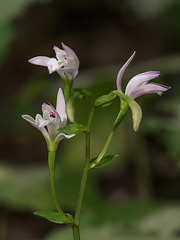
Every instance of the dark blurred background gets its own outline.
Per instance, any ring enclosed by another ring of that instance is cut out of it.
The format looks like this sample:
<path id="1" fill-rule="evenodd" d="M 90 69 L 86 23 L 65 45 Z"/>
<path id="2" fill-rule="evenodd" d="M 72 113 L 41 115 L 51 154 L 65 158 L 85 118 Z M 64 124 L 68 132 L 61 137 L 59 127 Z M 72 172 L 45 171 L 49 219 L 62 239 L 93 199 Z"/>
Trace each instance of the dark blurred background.
<path id="1" fill-rule="evenodd" d="M 86 124 L 92 101 L 101 95 L 107 93 L 116 88 L 116 77 L 119 69 L 136 49 L 136 56 L 124 75 L 123 82 L 124 86 L 131 77 L 141 72 L 151 70 L 161 70 L 161 76 L 155 81 L 172 87 L 161 97 L 154 94 L 141 97 L 137 100 L 143 111 L 143 120 L 138 134 L 133 132 L 130 111 L 122 125 L 118 129 L 107 153 L 116 153 L 120 156 L 108 167 L 90 172 L 84 201 L 82 219 L 82 236 L 84 240 L 95 239 L 152 240 L 175 240 L 180 238 L 180 130 L 180 0 L 101 0 L 97 1 L 81 0 L 0 0 L 0 71 L 1 87 L 0 102 L 1 106 L 0 125 L 0 240 L 43 240 L 72 239 L 70 228 L 52 224 L 33 215 L 34 210 L 55 210 L 51 196 L 47 159 L 47 151 L 45 142 L 40 132 L 22 119 L 21 115 L 26 113 L 34 117 L 37 113 L 41 113 L 41 103 L 50 102 L 55 106 L 57 90 L 63 84 L 56 73 L 49 75 L 46 68 L 30 65 L 28 59 L 41 55 L 54 57 L 53 45 L 61 46 L 61 42 L 71 47 L 76 53 L 80 60 L 80 73 L 74 81 L 74 87 L 86 88 L 92 92 L 92 99 L 79 100 L 76 104 L 76 118 L 81 124 Z M 79 135 L 73 139 L 61 141 L 57 157 L 56 182 L 59 200 L 66 211 L 73 214 L 76 203 L 82 171 L 84 152 L 84 135 Z M 99 109 L 95 115 L 92 131 L 92 150 L 91 157 L 94 157 L 101 151 L 118 111 L 118 101 L 115 101 L 110 107 Z"/>

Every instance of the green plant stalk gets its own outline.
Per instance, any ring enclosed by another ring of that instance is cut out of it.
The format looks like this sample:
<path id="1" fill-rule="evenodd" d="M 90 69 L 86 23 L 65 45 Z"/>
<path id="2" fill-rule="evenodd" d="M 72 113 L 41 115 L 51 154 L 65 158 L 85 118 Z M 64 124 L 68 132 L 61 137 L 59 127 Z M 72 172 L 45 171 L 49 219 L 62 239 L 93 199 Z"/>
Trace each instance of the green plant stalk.
<path id="1" fill-rule="evenodd" d="M 80 225 L 74 225 L 72 226 L 73 234 L 73 239 L 76 240 L 80 240 L 79 226 Z"/>
<path id="2" fill-rule="evenodd" d="M 71 96 L 71 91 L 73 83 L 73 80 L 69 79 L 67 74 L 65 79 L 63 79 L 64 88 L 64 92 L 65 102 L 66 102 L 66 104 Z"/>
<path id="3" fill-rule="evenodd" d="M 73 234 L 74 240 L 80 240 L 79 227 L 80 218 L 84 193 L 88 175 L 89 170 L 90 152 L 90 129 L 94 113 L 94 107 L 93 107 L 90 114 L 87 126 L 89 131 L 86 134 L 86 152 L 84 168 L 83 174 L 81 182 L 80 188 L 75 215 L 74 221 L 75 225 L 73 228 Z M 110 144 L 114 134 L 117 127 L 124 118 L 128 109 L 127 104 L 123 104 L 123 102 L 121 102 L 121 109 L 115 121 L 112 129 L 105 144 L 103 149 L 99 155 L 97 159 L 97 162 L 99 162 L 105 154 Z"/>
<path id="4" fill-rule="evenodd" d="M 92 166 L 98 163 L 103 157 L 107 151 L 108 148 L 114 135 L 116 129 L 122 121 L 124 118 L 127 112 L 128 108 L 128 106 L 124 101 L 120 100 L 121 106 L 121 108 L 115 121 L 113 125 L 113 127 L 104 146 L 104 147 L 101 152 Z"/>
<path id="5" fill-rule="evenodd" d="M 80 240 L 79 225 L 81 212 L 84 195 L 85 188 L 87 180 L 89 168 L 90 154 L 90 129 L 95 110 L 94 107 L 93 107 L 90 113 L 88 122 L 87 127 L 89 131 L 86 134 L 86 150 L 84 167 L 79 193 L 75 215 L 74 221 L 75 225 L 73 228 L 73 234 L 74 240 Z"/>
<path id="6" fill-rule="evenodd" d="M 48 160 L 50 173 L 51 187 L 52 194 L 54 202 L 55 205 L 57 210 L 62 217 L 66 220 L 67 218 L 65 215 L 58 202 L 55 188 L 55 165 L 56 151 L 49 151 L 48 154 Z"/>

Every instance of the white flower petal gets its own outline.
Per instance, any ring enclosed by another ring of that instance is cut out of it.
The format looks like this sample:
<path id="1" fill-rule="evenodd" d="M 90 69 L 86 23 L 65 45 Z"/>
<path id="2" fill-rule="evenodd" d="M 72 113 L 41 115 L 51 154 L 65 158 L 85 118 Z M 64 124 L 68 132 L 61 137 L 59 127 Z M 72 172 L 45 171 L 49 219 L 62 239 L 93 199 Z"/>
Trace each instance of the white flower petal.
<path id="1" fill-rule="evenodd" d="M 45 126 L 49 123 L 49 120 L 44 120 L 40 114 L 37 114 L 35 119 L 39 129 Z"/>
<path id="2" fill-rule="evenodd" d="M 122 91 L 121 80 L 122 82 L 122 77 L 124 73 L 124 72 L 134 57 L 136 52 L 134 52 L 131 56 L 121 68 L 117 76 L 116 85 L 117 83 L 117 89 L 120 91 Z"/>
<path id="3" fill-rule="evenodd" d="M 47 68 L 48 64 L 48 63 L 50 59 L 50 58 L 45 56 L 39 56 L 32 58 L 28 60 L 28 62 L 35 65 L 46 66 Z"/>
<path id="4" fill-rule="evenodd" d="M 56 110 L 60 117 L 61 121 L 61 126 L 59 127 L 64 127 L 66 125 L 67 121 L 66 106 L 65 102 L 64 95 L 61 88 L 59 88 L 57 96 Z"/>
<path id="5" fill-rule="evenodd" d="M 68 139 L 69 139 L 75 136 L 75 134 L 69 135 L 67 135 L 63 133 L 59 133 L 56 137 L 54 141 L 54 143 L 56 143 L 60 141 L 65 138 Z"/>
<path id="6" fill-rule="evenodd" d="M 54 73 L 52 72 L 58 71 L 59 67 L 60 69 L 60 64 L 59 66 L 58 62 L 56 58 L 50 58 L 47 66 L 49 71 L 49 74 Z"/>
<path id="7" fill-rule="evenodd" d="M 137 75 L 132 78 L 128 83 L 126 87 L 125 94 L 130 96 L 131 92 L 136 90 L 137 87 L 147 83 L 148 82 L 153 79 L 158 77 L 160 74 L 160 72 L 158 71 L 147 71 L 149 72 L 145 72 Z"/>
<path id="8" fill-rule="evenodd" d="M 29 115 L 26 114 L 22 115 L 22 118 L 29 122 L 31 125 L 37 128 L 38 128 L 38 124 L 36 123 L 35 119 L 34 119 Z"/>

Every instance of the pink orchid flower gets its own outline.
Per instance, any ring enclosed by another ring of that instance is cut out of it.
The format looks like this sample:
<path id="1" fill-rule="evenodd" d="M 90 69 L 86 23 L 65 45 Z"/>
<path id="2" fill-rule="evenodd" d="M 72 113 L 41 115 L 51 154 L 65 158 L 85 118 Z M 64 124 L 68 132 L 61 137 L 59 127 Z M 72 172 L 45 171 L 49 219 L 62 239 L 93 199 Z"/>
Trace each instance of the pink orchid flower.
<path id="1" fill-rule="evenodd" d="M 56 148 L 61 140 L 65 138 L 69 139 L 76 135 L 72 134 L 73 135 L 67 135 L 58 131 L 58 129 L 63 127 L 66 126 L 67 122 L 67 116 L 65 108 L 66 109 L 64 96 L 62 91 L 60 87 L 58 91 L 56 109 L 50 104 L 43 103 L 42 105 L 42 109 L 43 115 L 37 114 L 34 120 L 30 115 L 22 115 L 23 119 L 24 119 L 29 122 L 32 126 L 36 127 L 42 133 L 46 140 L 48 147 Z"/>
<path id="2" fill-rule="evenodd" d="M 160 74 L 160 72 L 158 71 L 149 71 L 137 75 L 130 79 L 127 85 L 125 90 L 125 94 L 134 99 L 140 96 L 145 94 L 156 93 L 161 96 L 163 92 L 167 91 L 170 87 L 155 83 L 149 83 L 149 81 L 153 79 L 158 77 Z M 122 92 L 122 88 L 121 83 L 124 72 L 134 57 L 135 55 L 135 51 L 131 56 L 121 68 L 117 76 L 117 89 Z"/>
<path id="3" fill-rule="evenodd" d="M 58 72 L 62 79 L 66 79 L 66 76 L 71 80 L 75 78 L 77 76 L 79 67 L 79 60 L 74 51 L 70 48 L 64 44 L 62 42 L 62 46 L 63 50 L 58 48 L 57 46 L 54 46 L 54 50 L 56 55 L 56 58 L 52 58 L 44 56 L 39 56 L 29 59 L 29 62 L 32 64 L 43 66 L 47 67 L 50 74 L 56 71 Z"/>

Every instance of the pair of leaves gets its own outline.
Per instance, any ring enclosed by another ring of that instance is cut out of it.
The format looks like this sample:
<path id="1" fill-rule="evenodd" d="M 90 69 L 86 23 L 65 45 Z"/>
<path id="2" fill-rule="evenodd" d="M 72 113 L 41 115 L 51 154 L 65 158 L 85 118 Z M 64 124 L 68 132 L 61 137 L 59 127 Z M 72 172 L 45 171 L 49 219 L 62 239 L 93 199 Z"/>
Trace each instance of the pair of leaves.
<path id="1" fill-rule="evenodd" d="M 92 159 L 89 164 L 89 169 L 100 168 L 104 167 L 110 164 L 114 159 L 118 157 L 118 155 L 116 154 L 112 155 L 105 155 L 100 159 L 101 160 L 97 162 L 98 157 Z"/>
<path id="2" fill-rule="evenodd" d="M 74 220 L 72 215 L 67 213 L 65 215 L 65 217 L 64 217 L 57 212 L 45 211 L 38 211 L 34 212 L 34 214 L 41 217 L 46 219 L 51 222 L 58 224 L 70 224 L 70 225 L 74 224 Z"/>
<path id="3" fill-rule="evenodd" d="M 122 100 L 127 103 L 130 108 L 132 113 L 133 125 L 134 131 L 137 131 L 139 128 L 141 122 L 142 116 L 142 112 L 141 108 L 138 103 L 131 98 L 127 95 L 126 96 L 123 92 L 116 90 L 115 90 L 111 92 L 107 95 L 104 95 L 98 98 L 95 102 L 95 107 L 104 107 L 110 105 L 112 102 L 116 97 L 117 96 Z"/>

